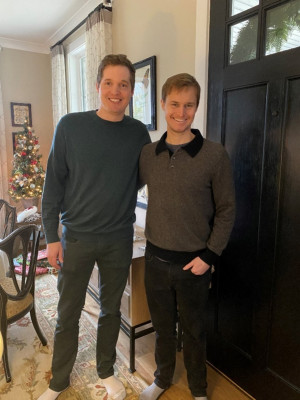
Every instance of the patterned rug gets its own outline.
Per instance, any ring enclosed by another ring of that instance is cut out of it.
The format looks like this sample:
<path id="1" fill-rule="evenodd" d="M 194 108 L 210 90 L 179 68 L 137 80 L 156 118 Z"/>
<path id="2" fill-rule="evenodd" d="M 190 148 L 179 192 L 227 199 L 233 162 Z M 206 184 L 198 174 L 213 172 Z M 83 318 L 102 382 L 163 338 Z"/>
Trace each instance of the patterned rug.
<path id="1" fill-rule="evenodd" d="M 29 315 L 8 327 L 8 355 L 12 378 L 11 383 L 6 383 L 2 361 L 0 361 L 0 398 L 4 400 L 36 400 L 48 386 L 51 375 L 51 366 L 53 342 L 53 334 L 56 322 L 56 310 L 58 298 L 56 287 L 56 277 L 49 274 L 36 277 L 36 311 L 40 326 L 48 340 L 48 345 L 43 348 L 32 325 Z M 83 310 L 80 322 L 79 348 L 76 362 L 71 377 L 71 387 L 59 396 L 59 400 L 109 400 L 107 393 L 98 378 L 95 365 L 96 331 L 95 321 Z M 140 392 L 145 388 L 146 384 L 137 373 L 131 374 L 122 360 L 117 356 L 115 371 L 124 384 L 127 392 L 126 400 L 137 400 Z"/>

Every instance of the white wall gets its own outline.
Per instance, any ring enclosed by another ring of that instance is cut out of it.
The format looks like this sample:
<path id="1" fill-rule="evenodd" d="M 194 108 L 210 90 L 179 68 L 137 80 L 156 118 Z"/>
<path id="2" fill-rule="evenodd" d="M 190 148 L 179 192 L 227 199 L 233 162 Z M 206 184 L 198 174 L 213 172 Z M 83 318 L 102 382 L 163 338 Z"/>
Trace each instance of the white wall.
<path id="1" fill-rule="evenodd" d="M 207 97 L 208 75 L 208 64 L 209 42 L 209 22 L 210 4 L 210 0 L 197 0 L 196 23 L 195 59 L 195 76 L 201 87 L 201 96 L 198 111 L 194 122 L 194 126 L 200 129 L 201 133 L 206 136 L 207 108 Z"/>
<path id="2" fill-rule="evenodd" d="M 200 129 L 204 135 L 206 131 L 206 114 L 207 92 L 208 47 L 209 11 L 209 0 L 189 0 L 185 2 L 178 0 L 113 0 L 113 53 L 126 53 L 133 63 L 153 55 L 157 56 L 157 131 L 151 133 L 152 140 L 157 140 L 165 130 L 166 126 L 160 106 L 160 97 L 162 85 L 169 76 L 182 72 L 187 72 L 195 76 L 201 87 L 201 97 L 198 111 L 195 120 L 194 126 Z"/>
<path id="3" fill-rule="evenodd" d="M 113 52 L 126 54 L 133 63 L 137 62 L 154 55 L 156 56 L 157 64 L 157 124 L 158 130 L 151 133 L 152 140 L 157 140 L 166 129 L 165 121 L 160 106 L 160 98 L 161 88 L 166 79 L 170 76 L 182 72 L 186 72 L 195 75 L 195 53 L 197 0 L 189 0 L 185 3 L 180 0 L 113 0 Z"/>

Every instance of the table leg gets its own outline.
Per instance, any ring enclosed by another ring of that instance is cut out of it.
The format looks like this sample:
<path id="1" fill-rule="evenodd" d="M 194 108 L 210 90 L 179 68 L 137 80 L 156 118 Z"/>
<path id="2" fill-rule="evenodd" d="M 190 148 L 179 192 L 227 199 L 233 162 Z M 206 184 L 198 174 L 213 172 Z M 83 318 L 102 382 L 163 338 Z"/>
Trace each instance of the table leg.
<path id="1" fill-rule="evenodd" d="M 129 369 L 131 373 L 135 372 L 136 368 L 135 370 L 135 327 L 130 327 L 130 367 Z"/>

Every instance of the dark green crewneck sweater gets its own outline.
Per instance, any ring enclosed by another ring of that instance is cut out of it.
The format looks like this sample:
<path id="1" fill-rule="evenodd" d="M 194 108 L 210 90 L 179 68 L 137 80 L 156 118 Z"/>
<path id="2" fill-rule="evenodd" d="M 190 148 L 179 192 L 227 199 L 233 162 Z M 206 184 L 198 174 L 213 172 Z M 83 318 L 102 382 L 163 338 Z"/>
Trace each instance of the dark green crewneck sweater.
<path id="1" fill-rule="evenodd" d="M 127 116 L 120 122 L 112 122 L 104 120 L 98 117 L 95 111 L 67 114 L 60 121 L 56 129 L 48 161 L 45 183 L 42 201 L 42 210 L 43 222 L 47 243 L 59 241 L 57 230 L 58 226 L 58 219 L 60 212 L 62 225 L 78 239 L 90 240 L 103 233 L 116 233 L 131 229 L 135 218 L 134 212 L 136 204 L 136 199 L 138 176 L 138 162 L 140 153 L 143 146 L 151 141 L 146 128 L 142 123 Z"/>

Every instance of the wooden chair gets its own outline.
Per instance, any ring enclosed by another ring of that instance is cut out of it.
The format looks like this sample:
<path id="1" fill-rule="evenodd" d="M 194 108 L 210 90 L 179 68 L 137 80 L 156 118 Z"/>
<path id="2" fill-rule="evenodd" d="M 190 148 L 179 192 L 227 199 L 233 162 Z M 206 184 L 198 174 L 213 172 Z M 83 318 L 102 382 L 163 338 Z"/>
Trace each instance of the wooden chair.
<path id="1" fill-rule="evenodd" d="M 32 322 L 36 332 L 42 344 L 45 346 L 47 342 L 38 324 L 35 311 L 35 276 L 40 232 L 37 226 L 34 224 L 20 227 L 15 230 L 0 242 L 0 251 L 5 253 L 10 273 L 9 277 L 6 276 L 0 280 L 0 311 L 1 315 L 0 324 L 0 332 L 3 338 L 3 354 L 2 358 L 7 383 L 11 381 L 11 377 L 8 360 L 7 343 L 7 329 L 8 325 L 20 319 L 30 312 Z M 19 262 L 21 266 L 21 274 L 17 275 L 15 272 L 14 257 L 17 253 L 22 256 L 22 261 Z M 31 253 L 29 258 L 29 250 Z"/>
<path id="2" fill-rule="evenodd" d="M 9 234 L 15 229 L 16 217 L 16 207 L 12 206 L 6 201 L 2 199 L 0 199 L 0 207 L 1 225 L 2 223 L 2 217 L 4 223 L 2 227 L 1 228 L 0 234 L 2 239 L 6 237 Z"/>

